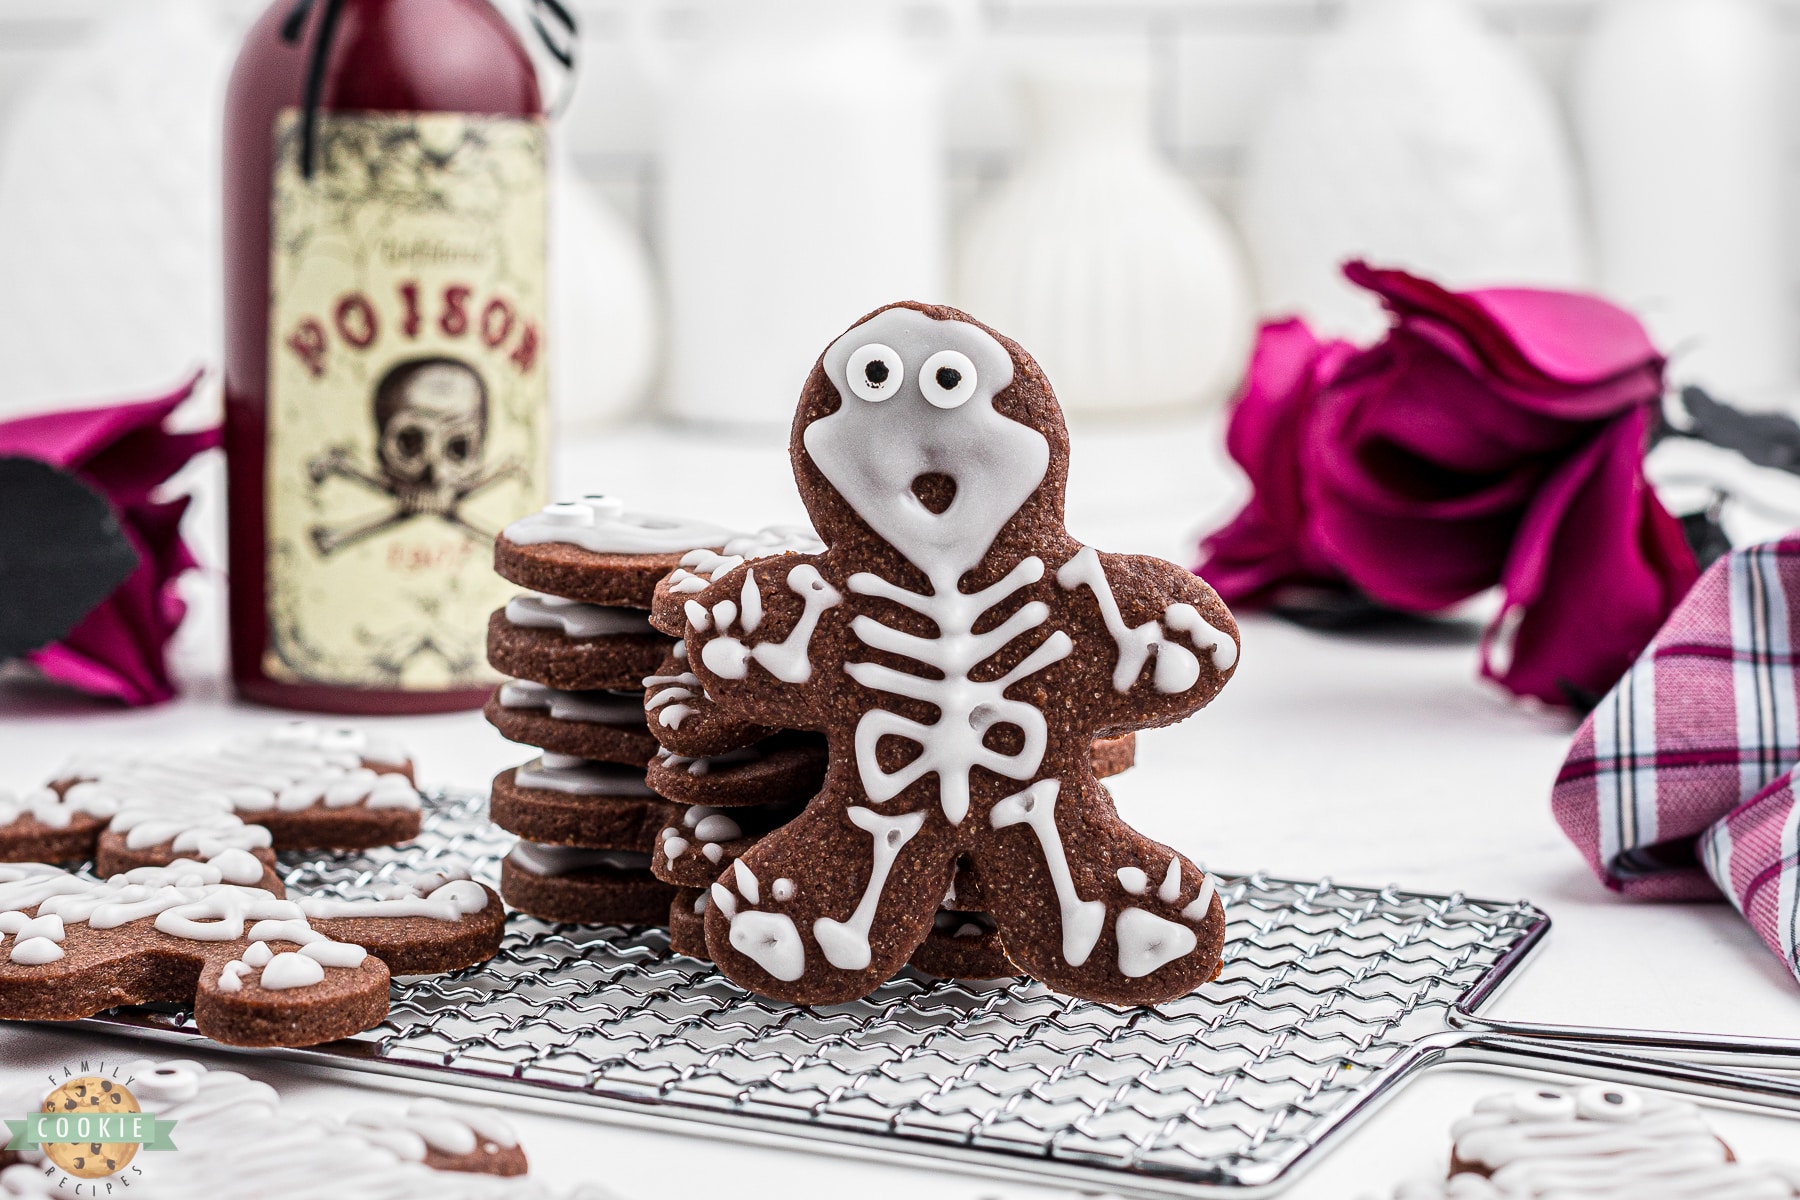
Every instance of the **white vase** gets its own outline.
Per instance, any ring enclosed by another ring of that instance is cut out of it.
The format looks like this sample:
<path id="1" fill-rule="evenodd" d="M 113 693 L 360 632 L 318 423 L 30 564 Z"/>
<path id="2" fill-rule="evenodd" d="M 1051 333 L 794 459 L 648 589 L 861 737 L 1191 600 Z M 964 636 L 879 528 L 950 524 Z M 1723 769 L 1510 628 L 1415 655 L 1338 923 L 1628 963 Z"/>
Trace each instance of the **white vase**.
<path id="1" fill-rule="evenodd" d="M 1363 337 L 1377 335 L 1385 323 L 1374 301 L 1341 279 L 1341 263 L 1355 257 L 1413 270 L 1452 286 L 1507 284 L 1581 286 L 1590 276 L 1573 159 L 1552 96 L 1516 49 L 1488 30 L 1464 0 L 1352 0 L 1338 26 L 1312 46 L 1294 78 L 1270 107 L 1251 142 L 1240 209 L 1265 313 L 1299 313 L 1325 332 Z"/>
<path id="2" fill-rule="evenodd" d="M 1784 96 L 1780 81 L 1782 30 L 1771 5 L 1757 0 L 1631 0 L 1605 8 L 1580 55 L 1574 91 L 1576 119 L 1588 164 L 1600 282 L 1609 295 L 1639 312 L 1671 359 L 1671 374 L 1679 381 L 1701 383 L 1736 401 L 1764 406 L 1788 393 L 1795 381 L 1784 230 Z"/>
<path id="3" fill-rule="evenodd" d="M 819 349 L 868 310 L 893 300 L 941 298 L 945 282 L 945 175 L 940 100 L 943 60 L 905 35 L 907 9 L 896 0 L 707 0 L 688 6 L 698 44 L 683 46 L 653 37 L 639 22 L 639 54 L 661 89 L 657 239 L 668 301 L 670 357 L 664 397 L 670 413 L 689 420 L 786 425 Z"/>
<path id="4" fill-rule="evenodd" d="M 1164 411 L 1221 399 L 1237 381 L 1252 332 L 1253 314 L 1241 252 L 1226 221 L 1164 161 L 1152 142 L 1147 74 L 1123 65 L 1041 65 L 1021 80 L 1029 140 L 1016 172 L 970 214 L 957 240 L 954 303 L 1025 345 L 1039 359 L 1064 407 L 1077 414 Z"/>

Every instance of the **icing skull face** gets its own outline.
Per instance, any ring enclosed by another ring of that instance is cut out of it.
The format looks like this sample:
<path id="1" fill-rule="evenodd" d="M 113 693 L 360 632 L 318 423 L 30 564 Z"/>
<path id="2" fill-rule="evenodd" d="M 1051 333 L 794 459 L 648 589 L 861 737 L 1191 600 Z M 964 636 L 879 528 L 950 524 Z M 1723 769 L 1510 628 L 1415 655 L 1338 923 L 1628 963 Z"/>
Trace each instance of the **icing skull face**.
<path id="1" fill-rule="evenodd" d="M 804 429 L 805 451 L 829 483 L 869 525 L 942 589 L 980 562 L 1002 528 L 1043 481 L 1050 458 L 1050 444 L 1042 433 L 995 411 L 994 401 L 1014 380 L 1013 358 L 995 337 L 971 323 L 933 318 L 910 307 L 886 309 L 843 334 L 825 353 L 822 367 L 841 398 L 840 408 Z"/>

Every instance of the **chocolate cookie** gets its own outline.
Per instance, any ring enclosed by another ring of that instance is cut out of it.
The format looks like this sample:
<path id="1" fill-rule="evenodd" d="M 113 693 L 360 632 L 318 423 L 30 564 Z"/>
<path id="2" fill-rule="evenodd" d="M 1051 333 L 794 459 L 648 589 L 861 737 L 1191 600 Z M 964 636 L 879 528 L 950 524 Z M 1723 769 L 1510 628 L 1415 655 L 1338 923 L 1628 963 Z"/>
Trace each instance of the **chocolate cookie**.
<path id="1" fill-rule="evenodd" d="M 1114 737 L 1096 738 L 1092 744 L 1091 764 L 1095 778 L 1108 778 L 1122 773 L 1134 766 L 1136 735 L 1128 732 Z"/>
<path id="2" fill-rule="evenodd" d="M 494 780 L 490 801 L 490 819 L 499 827 L 528 840 L 553 845 L 647 853 L 652 849 L 662 828 L 678 821 L 681 807 L 659 797 L 645 784 L 643 771 L 616 764 L 599 763 L 546 752 L 539 760 L 500 773 Z"/>
<path id="3" fill-rule="evenodd" d="M 264 864 L 242 850 L 227 850 L 207 862 L 143 868 L 98 883 L 35 863 L 0 868 L 0 931 L 12 936 L 0 969 L 0 1020 L 70 1020 L 120 1005 L 192 1002 L 199 1031 L 223 1043 L 252 1046 L 302 1046 L 342 1038 L 377 1024 L 386 1016 L 389 976 L 461 969 L 492 956 L 498 950 L 505 913 L 497 895 L 467 879 L 443 884 L 429 894 L 376 900 L 280 899 L 253 886 L 264 874 Z"/>
<path id="4" fill-rule="evenodd" d="M 685 758 L 662 748 L 646 769 L 646 782 L 658 794 L 682 804 L 724 807 L 803 801 L 817 792 L 823 781 L 828 758 L 825 740 L 817 735 L 784 732 L 756 744 L 709 757 Z"/>
<path id="5" fill-rule="evenodd" d="M 1092 739 L 1177 722 L 1204 707 L 1232 676 L 1239 652 L 1235 623 L 1213 590 L 1182 566 L 1140 556 L 1103 554 L 1072 539 L 1062 521 L 1069 446 L 1060 409 L 1040 368 L 1023 349 L 953 309 L 906 303 L 874 312 L 828 346 L 803 389 L 789 446 L 799 491 L 827 551 L 744 563 L 683 603 L 688 666 L 719 711 L 741 722 L 825 731 L 832 755 L 824 788 L 801 816 L 750 847 L 714 885 L 705 919 L 708 945 L 722 972 L 744 987 L 779 999 L 824 1005 L 862 997 L 891 975 L 929 935 L 959 856 L 971 858 L 1007 954 L 1024 972 L 1069 995 L 1112 1004 L 1151 1004 L 1185 994 L 1218 974 L 1225 924 L 1212 879 L 1185 857 L 1126 826 L 1092 771 Z"/>
<path id="6" fill-rule="evenodd" d="M 707 887 L 748 848 L 799 813 L 803 800 L 793 800 L 783 803 L 726 809 L 703 806 L 690 807 L 681 813 L 679 820 L 662 829 L 649 866 L 658 878 L 682 887 Z"/>
<path id="7" fill-rule="evenodd" d="M 495 570 L 503 577 L 525 588 L 596 605 L 650 609 L 657 583 L 678 566 L 683 555 L 697 548 L 719 548 L 734 535 L 730 531 L 700 522 L 628 512 L 617 498 L 597 496 L 548 506 L 543 511 L 510 524 L 495 542 Z"/>
<path id="8" fill-rule="evenodd" d="M 484 707 L 484 717 L 510 741 L 591 760 L 643 767 L 660 749 L 646 727 L 642 691 L 563 691 L 530 681 L 514 681 L 501 685 Z"/>
<path id="9" fill-rule="evenodd" d="M 817 554 L 825 548 L 811 529 L 800 526 L 777 525 L 764 528 L 756 533 L 734 536 L 718 551 L 704 549 L 692 551 L 681 558 L 679 567 L 657 584 L 651 608 L 651 619 L 656 628 L 674 637 L 682 636 L 686 620 L 683 608 L 685 600 L 697 594 L 712 582 L 747 561 L 788 553 Z"/>
<path id="10" fill-rule="evenodd" d="M 274 851 L 266 840 L 267 831 L 259 826 L 245 826 L 253 844 L 245 845 L 235 838 L 204 833 L 199 836 L 186 833 L 177 838 L 146 845 L 132 846 L 129 833 L 123 830 L 108 830 L 101 833 L 94 855 L 96 875 L 106 879 L 138 868 L 168 866 L 179 860 L 204 862 L 229 849 L 243 849 L 264 865 L 264 877 L 252 885 L 281 898 L 285 892 L 278 870 Z M 261 833 L 266 839 L 257 844 L 254 835 Z"/>
<path id="11" fill-rule="evenodd" d="M 700 679 L 688 668 L 685 644 L 678 642 L 654 672 L 641 680 L 649 730 L 661 746 L 689 759 L 716 756 L 760 742 L 776 733 L 776 727 L 744 721 L 724 714 L 713 703 Z"/>
<path id="12" fill-rule="evenodd" d="M 521 841 L 502 862 L 500 893 L 509 906 L 544 920 L 584 924 L 657 925 L 664 924 L 676 889 L 656 878 L 649 869 L 650 856 L 639 852 L 580 849 Z"/>
<path id="13" fill-rule="evenodd" d="M 371 1141 L 432 1170 L 509 1177 L 527 1174 L 528 1161 L 513 1126 L 494 1108 L 449 1104 L 430 1097 L 409 1102 L 403 1110 L 365 1108 L 352 1111 L 346 1119 L 347 1131 L 360 1132 Z"/>
<path id="14" fill-rule="evenodd" d="M 559 622 L 548 626 L 522 622 L 521 618 L 532 618 L 552 597 L 519 597 L 490 615 L 487 644 L 488 661 L 496 670 L 562 690 L 635 689 L 645 675 L 655 671 L 669 651 L 670 639 L 650 629 L 642 614 L 633 610 L 588 608 L 597 613 L 616 614 L 628 619 L 606 625 L 620 630 L 577 637 L 563 631 L 568 628 L 585 629 L 604 627 L 598 622 Z"/>
<path id="15" fill-rule="evenodd" d="M 908 963 L 916 969 L 939 978 L 980 980 L 1001 978 L 1020 974 L 1007 955 L 992 918 L 986 913 L 941 909 L 934 919 L 932 931 L 914 951 Z"/>
<path id="16" fill-rule="evenodd" d="M 706 947 L 704 921 L 704 911 L 708 903 L 708 893 L 703 889 L 678 889 L 669 907 L 667 915 L 671 951 L 710 962 L 710 954 Z"/>

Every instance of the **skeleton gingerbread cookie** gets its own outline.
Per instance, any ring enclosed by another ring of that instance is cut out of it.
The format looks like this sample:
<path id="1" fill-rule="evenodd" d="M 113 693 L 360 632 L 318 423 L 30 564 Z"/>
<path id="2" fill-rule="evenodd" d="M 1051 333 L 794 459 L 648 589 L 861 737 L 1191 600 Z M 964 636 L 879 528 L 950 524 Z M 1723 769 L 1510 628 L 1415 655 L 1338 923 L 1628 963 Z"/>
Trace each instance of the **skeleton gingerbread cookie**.
<path id="1" fill-rule="evenodd" d="M 1175 722 L 1205 706 L 1232 675 L 1239 654 L 1235 623 L 1214 591 L 1186 570 L 1156 559 L 1100 553 L 1073 540 L 1062 523 L 1069 448 L 1060 409 L 1041 370 L 1024 350 L 954 309 L 903 303 L 877 311 L 834 341 L 814 368 L 802 394 L 789 447 L 802 497 L 827 550 L 741 564 L 685 601 L 687 664 L 721 712 L 750 723 L 824 731 L 832 751 L 824 788 L 799 817 L 750 848 L 713 883 L 705 917 L 707 948 L 728 977 L 762 994 L 809 1004 L 861 998 L 892 974 L 930 933 L 960 856 L 966 858 L 1008 955 L 1023 971 L 1068 994 L 1113 1003 L 1153 1003 L 1184 994 L 1217 975 L 1225 921 L 1212 880 L 1188 859 L 1125 826 L 1091 768 L 1092 739 Z"/>

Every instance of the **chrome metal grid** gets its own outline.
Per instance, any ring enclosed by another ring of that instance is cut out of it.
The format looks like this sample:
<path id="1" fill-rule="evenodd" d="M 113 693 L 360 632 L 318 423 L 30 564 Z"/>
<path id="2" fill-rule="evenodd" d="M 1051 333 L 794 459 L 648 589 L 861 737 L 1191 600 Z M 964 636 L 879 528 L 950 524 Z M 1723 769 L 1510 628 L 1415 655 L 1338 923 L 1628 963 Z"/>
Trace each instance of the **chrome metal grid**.
<path id="1" fill-rule="evenodd" d="M 1123 1009 L 1060 997 L 1027 980 L 969 983 L 934 980 L 907 970 L 860 1002 L 810 1009 L 762 999 L 740 989 L 703 962 L 670 953 L 664 931 L 553 925 L 515 914 L 496 959 L 455 975 L 396 980 L 388 1021 L 356 1040 L 279 1054 L 299 1061 L 584 1102 L 603 1120 L 609 1111 L 766 1142 L 798 1141 L 843 1151 L 1142 1195 L 1245 1195 L 1278 1187 L 1413 1068 L 1427 1064 L 1452 1028 L 1452 1007 L 1488 996 L 1544 934 L 1549 920 L 1532 906 L 1250 876 L 1219 878 L 1230 921 L 1221 979 L 1194 995 L 1158 1008 Z M 487 825 L 483 798 L 460 793 L 429 797 L 423 836 L 404 847 L 349 855 L 283 856 L 283 876 L 294 891 L 364 895 L 456 856 L 491 883 L 511 838 Z M 186 1014 L 123 1010 L 98 1019 L 117 1031 L 167 1038 L 197 1037 Z"/>

